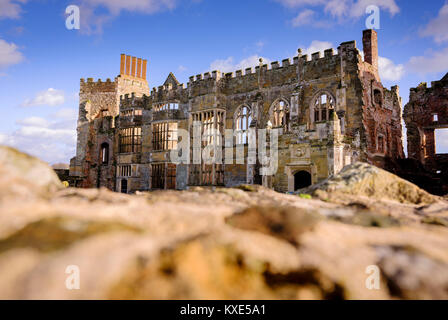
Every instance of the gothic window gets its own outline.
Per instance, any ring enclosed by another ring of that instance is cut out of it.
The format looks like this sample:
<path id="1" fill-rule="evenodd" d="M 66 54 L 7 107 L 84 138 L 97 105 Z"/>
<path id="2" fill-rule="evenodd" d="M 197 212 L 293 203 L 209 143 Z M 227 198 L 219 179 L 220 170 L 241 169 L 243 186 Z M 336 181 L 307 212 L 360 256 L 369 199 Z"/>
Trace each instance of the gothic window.
<path id="1" fill-rule="evenodd" d="M 222 135 L 224 131 L 224 123 L 225 115 L 224 111 L 218 110 L 212 110 L 193 114 L 192 117 L 193 122 L 201 122 L 202 147 L 210 145 L 222 145 Z"/>
<path id="2" fill-rule="evenodd" d="M 271 116 L 267 127 L 271 126 L 274 128 L 279 128 L 281 127 L 287 129 L 288 125 L 289 115 L 289 107 L 287 103 L 283 100 L 279 100 L 274 103 Z"/>
<path id="3" fill-rule="evenodd" d="M 137 153 L 141 152 L 141 128 L 139 127 L 131 127 L 133 128 L 128 128 L 120 129 L 119 136 L 119 146 L 120 153 Z"/>
<path id="4" fill-rule="evenodd" d="M 317 122 L 330 120 L 332 115 L 334 111 L 334 105 L 335 105 L 334 101 L 332 97 L 326 93 L 324 93 L 320 95 L 315 99 L 313 104 L 314 108 L 314 121 Z"/>
<path id="5" fill-rule="evenodd" d="M 222 135 L 224 131 L 225 113 L 223 110 L 211 110 L 207 111 L 199 112 L 191 114 L 193 123 L 201 122 L 202 149 L 207 146 L 223 147 L 222 139 Z M 197 165 L 192 165 L 190 171 L 189 179 L 191 185 L 223 185 L 223 166 L 215 163 L 211 164 L 202 163 Z M 192 125 L 192 133 L 194 134 Z"/>
<path id="6" fill-rule="evenodd" d="M 108 164 L 109 160 L 109 144 L 107 143 L 103 143 L 102 145 L 101 143 L 100 158 L 101 164 L 106 165 Z"/>
<path id="7" fill-rule="evenodd" d="M 247 106 L 241 106 L 237 111 L 235 117 L 236 142 L 238 144 L 247 144 L 248 142 L 248 131 L 250 124 L 252 120 L 251 111 L 249 107 Z"/>
<path id="8" fill-rule="evenodd" d="M 178 138 L 178 122 L 164 122 L 160 123 L 153 124 L 152 130 L 153 136 L 153 151 L 159 151 L 172 150 L 177 148 Z"/>

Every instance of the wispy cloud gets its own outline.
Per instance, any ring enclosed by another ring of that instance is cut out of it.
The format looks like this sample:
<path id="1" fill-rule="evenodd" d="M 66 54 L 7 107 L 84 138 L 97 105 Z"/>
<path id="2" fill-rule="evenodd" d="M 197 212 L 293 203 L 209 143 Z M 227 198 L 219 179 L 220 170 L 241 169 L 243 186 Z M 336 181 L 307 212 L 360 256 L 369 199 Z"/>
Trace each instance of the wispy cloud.
<path id="1" fill-rule="evenodd" d="M 315 27 L 322 28 L 328 27 L 332 24 L 328 22 L 330 21 L 317 20 L 316 17 L 316 12 L 310 9 L 306 9 L 302 11 L 293 19 L 292 19 L 291 23 L 293 27 L 299 27 L 305 25 L 311 25 Z"/>
<path id="2" fill-rule="evenodd" d="M 63 91 L 54 89 L 55 88 L 49 88 L 49 89 L 39 92 L 34 98 L 30 99 L 26 99 L 22 104 L 22 106 L 28 107 L 35 106 L 43 106 L 41 105 L 50 106 L 55 106 L 63 104 L 65 101 L 65 96 Z"/>
<path id="3" fill-rule="evenodd" d="M 188 68 L 182 65 L 181 65 L 178 67 L 178 71 L 181 73 L 185 72 L 189 69 Z"/>
<path id="4" fill-rule="evenodd" d="M 378 63 L 379 73 L 382 80 L 394 81 L 398 81 L 399 80 L 404 76 L 405 72 L 405 68 L 403 64 L 396 64 L 391 60 L 387 58 L 383 57 L 379 57 L 378 59 Z"/>
<path id="5" fill-rule="evenodd" d="M 0 144 L 9 145 L 30 154 L 38 157 L 50 163 L 68 163 L 69 159 L 74 155 L 76 144 L 76 117 L 72 112 L 70 116 L 67 109 L 61 109 L 58 117 L 57 115 L 50 120 L 40 117 L 30 117 L 16 121 L 19 128 L 10 134 L 0 133 Z"/>
<path id="6" fill-rule="evenodd" d="M 27 0 L 0 0 L 0 19 L 4 19 L 8 18 L 11 19 L 15 19 L 19 18 L 22 12 L 22 10 L 21 5 L 27 2 Z"/>
<path id="7" fill-rule="evenodd" d="M 309 46 L 305 48 L 302 49 L 302 53 L 305 54 L 310 54 L 310 55 L 316 52 L 320 52 L 333 47 L 333 45 L 331 42 L 325 41 L 313 40 Z"/>
<path id="8" fill-rule="evenodd" d="M 394 0 L 275 0 L 288 8 L 301 8 L 303 9 L 291 22 L 293 26 L 298 27 L 306 25 L 310 25 L 316 27 L 326 27 L 332 24 L 334 19 L 338 23 L 342 23 L 351 20 L 356 20 L 365 14 L 366 8 L 370 5 L 376 5 L 382 9 L 389 12 L 390 15 L 393 16 L 400 12 L 400 9 Z M 311 10 L 310 7 L 322 9 L 324 13 L 328 15 L 326 20 L 316 19 L 317 14 L 315 10 Z"/>
<path id="9" fill-rule="evenodd" d="M 79 0 L 76 2 L 80 7 L 81 25 L 80 32 L 86 34 L 102 34 L 104 25 L 117 17 L 124 11 L 130 12 L 134 12 L 142 14 L 154 14 L 160 12 L 172 10 L 176 8 L 180 1 L 178 0 L 128 0 L 124 1 L 120 0 Z"/>
<path id="10" fill-rule="evenodd" d="M 417 56 L 411 57 L 406 67 L 411 71 L 416 73 L 423 74 L 443 72 L 448 72 L 448 48 L 445 48 L 438 51 L 429 50 L 424 56 Z"/>
<path id="11" fill-rule="evenodd" d="M 24 56 L 23 55 L 19 50 L 18 46 L 17 45 L 13 43 L 9 43 L 2 39 L 0 39 L 0 68 L 5 68 L 11 65 L 17 64 L 23 61 L 24 60 Z"/>
<path id="12" fill-rule="evenodd" d="M 216 60 L 211 63 L 209 69 L 210 71 L 217 70 L 224 72 L 230 72 L 238 70 L 243 70 L 250 67 L 254 67 L 260 64 L 259 59 L 262 58 L 265 65 L 271 62 L 271 60 L 257 55 L 253 55 L 238 62 L 235 62 L 233 57 L 229 57 L 226 59 Z"/>
<path id="13" fill-rule="evenodd" d="M 420 35 L 426 37 L 433 37 L 435 42 L 440 43 L 448 41 L 448 1 L 442 7 L 439 12 L 437 17 L 429 21 L 429 23 L 420 31 Z"/>

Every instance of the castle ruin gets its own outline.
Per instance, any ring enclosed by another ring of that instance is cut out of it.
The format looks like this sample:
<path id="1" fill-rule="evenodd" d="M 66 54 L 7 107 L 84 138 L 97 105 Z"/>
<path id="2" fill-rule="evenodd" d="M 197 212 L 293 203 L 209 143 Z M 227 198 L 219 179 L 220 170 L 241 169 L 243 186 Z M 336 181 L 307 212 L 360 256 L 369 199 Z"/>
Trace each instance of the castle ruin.
<path id="1" fill-rule="evenodd" d="M 218 71 L 192 76 L 186 86 L 179 83 L 171 72 L 164 83 L 150 92 L 146 78 L 147 61 L 121 54 L 120 74 L 112 81 L 81 80 L 77 148 L 76 156 L 70 162 L 70 175 L 77 177 L 77 187 L 103 187 L 126 193 L 159 189 L 185 189 L 191 186 L 233 186 L 241 184 L 260 184 L 281 192 L 291 192 L 318 182 L 340 171 L 345 165 L 358 161 L 365 161 L 384 168 L 388 158 L 404 158 L 402 142 L 402 108 L 398 85 L 388 89 L 383 87 L 378 71 L 378 47 L 376 30 L 364 30 L 363 35 L 364 61 L 354 41 L 341 43 L 336 52 L 331 49 L 325 50 L 323 56 L 319 52 L 303 56 L 300 48 L 296 57 L 267 65 L 261 61 L 259 66 L 224 74 Z M 279 153 L 275 172 L 271 174 L 263 172 L 261 163 L 247 160 L 257 152 L 263 129 L 267 131 L 266 154 L 270 154 L 273 130 L 279 134 L 275 144 Z M 196 162 L 193 158 L 195 152 L 194 137 L 199 134 L 203 148 L 214 142 L 220 153 L 230 156 L 233 161 Z M 190 133 L 188 162 L 178 163 L 171 158 L 181 143 L 180 128 Z M 235 147 L 231 153 L 225 148 L 228 143 Z M 234 131 L 229 141 L 226 131 L 230 129 Z"/>

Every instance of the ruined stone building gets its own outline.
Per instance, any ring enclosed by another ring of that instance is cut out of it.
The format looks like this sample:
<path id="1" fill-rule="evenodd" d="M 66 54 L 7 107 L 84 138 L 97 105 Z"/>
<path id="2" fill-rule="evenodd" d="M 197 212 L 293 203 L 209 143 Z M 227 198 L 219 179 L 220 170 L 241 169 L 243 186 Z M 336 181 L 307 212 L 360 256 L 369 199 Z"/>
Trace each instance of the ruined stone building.
<path id="1" fill-rule="evenodd" d="M 408 157 L 417 160 L 423 165 L 426 170 L 435 174 L 448 175 L 448 154 L 443 154 L 437 151 L 437 147 L 435 139 L 435 131 L 439 129 L 444 129 L 448 128 L 448 73 L 439 81 L 433 81 L 430 88 L 426 83 L 421 83 L 417 88 L 411 88 L 409 102 L 404 109 L 404 119 L 407 130 L 407 139 Z"/>
<path id="2" fill-rule="evenodd" d="M 341 43 L 336 52 L 331 49 L 303 56 L 300 48 L 296 57 L 267 65 L 261 63 L 256 67 L 225 74 L 215 71 L 190 77 L 188 85 L 180 84 L 171 72 L 162 85 L 149 91 L 146 75 L 146 60 L 122 55 L 120 73 L 113 81 L 81 80 L 77 149 L 76 157 L 71 160 L 70 174 L 78 178 L 78 187 L 106 187 L 113 190 L 129 193 L 139 190 L 168 189 L 184 189 L 190 186 L 231 186 L 248 183 L 262 184 L 282 192 L 290 192 L 322 180 L 339 171 L 346 165 L 356 161 L 365 161 L 383 167 L 386 158 L 403 158 L 401 115 L 401 100 L 397 86 L 387 89 L 383 87 L 378 72 L 378 56 L 377 33 L 373 30 L 364 30 L 363 35 L 364 61 L 354 41 Z M 267 129 L 266 155 L 272 159 L 271 147 L 278 141 L 278 161 L 273 172 L 263 171 L 264 163 L 247 161 L 249 157 L 260 151 L 258 147 L 264 132 L 258 129 Z M 226 160 L 210 162 L 193 159 L 197 148 L 192 140 L 199 135 L 204 149 L 213 141 L 216 148 L 212 153 L 226 154 Z M 173 152 L 181 143 L 189 145 L 190 154 L 178 154 L 186 160 L 180 164 L 172 160 Z M 180 137 L 179 128 L 191 133 L 190 137 Z M 234 130 L 229 140 L 226 131 L 230 129 Z M 271 134 L 278 132 L 278 140 Z M 226 147 L 233 146 L 230 153 Z M 228 162 L 228 155 L 234 161 Z"/>

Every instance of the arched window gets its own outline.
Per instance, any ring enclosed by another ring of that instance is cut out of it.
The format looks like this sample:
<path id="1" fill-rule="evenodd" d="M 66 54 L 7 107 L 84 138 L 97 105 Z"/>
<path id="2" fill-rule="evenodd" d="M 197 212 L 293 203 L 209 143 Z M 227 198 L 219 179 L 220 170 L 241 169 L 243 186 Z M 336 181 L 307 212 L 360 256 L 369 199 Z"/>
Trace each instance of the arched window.
<path id="1" fill-rule="evenodd" d="M 248 130 L 252 120 L 251 109 L 247 106 L 241 106 L 237 111 L 235 115 L 235 125 L 237 144 L 247 144 L 248 142 Z"/>
<path id="2" fill-rule="evenodd" d="M 271 116 L 269 121 L 268 126 L 272 126 L 274 128 L 278 128 L 282 127 L 287 129 L 288 125 L 289 117 L 289 107 L 287 103 L 283 100 L 279 100 L 274 103 Z"/>
<path id="3" fill-rule="evenodd" d="M 101 144 L 100 157 L 101 164 L 106 165 L 108 164 L 109 160 L 109 144 L 105 142 Z"/>
<path id="4" fill-rule="evenodd" d="M 333 99 L 330 95 L 326 93 L 323 93 L 318 96 L 315 99 L 313 103 L 314 109 L 314 120 L 315 122 L 326 121 L 330 119 L 334 111 L 334 108 L 335 104 Z"/>

